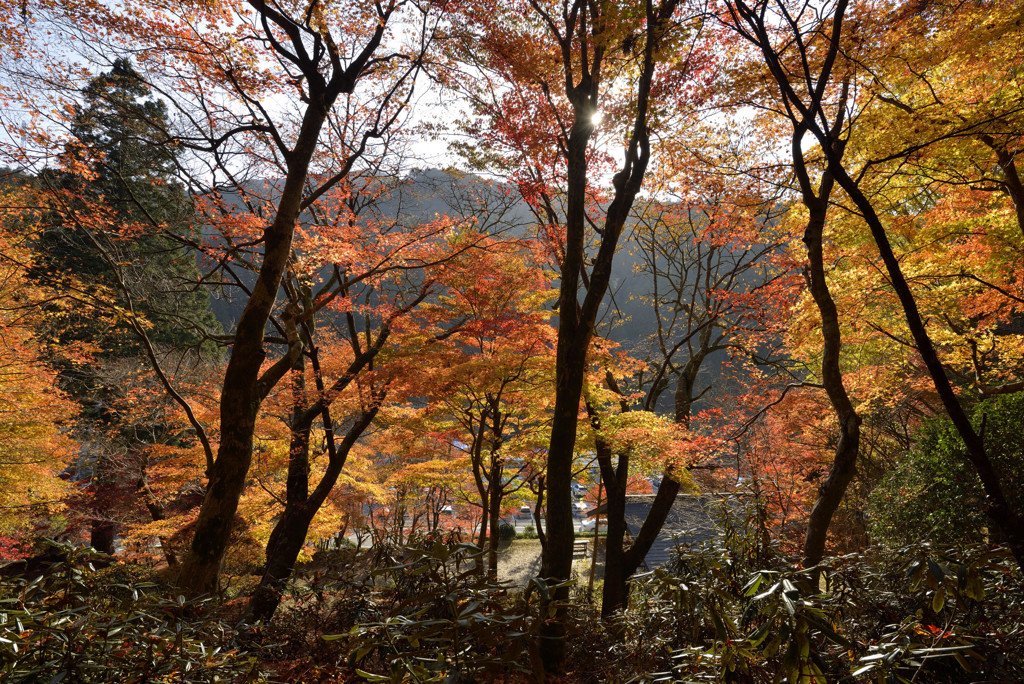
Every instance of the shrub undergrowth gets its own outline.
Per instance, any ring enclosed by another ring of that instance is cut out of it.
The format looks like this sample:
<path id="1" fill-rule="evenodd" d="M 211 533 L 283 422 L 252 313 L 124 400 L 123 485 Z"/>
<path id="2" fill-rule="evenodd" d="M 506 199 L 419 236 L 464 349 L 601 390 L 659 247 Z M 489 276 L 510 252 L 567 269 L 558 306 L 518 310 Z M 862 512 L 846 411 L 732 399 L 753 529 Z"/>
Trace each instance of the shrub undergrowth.
<path id="1" fill-rule="evenodd" d="M 0 650 L 3 681 L 132 682 L 237 682 L 266 680 L 262 670 L 274 671 L 274 681 L 331 682 L 352 680 L 400 682 L 536 681 L 540 671 L 536 650 L 550 587 L 538 580 L 523 588 L 496 581 L 481 572 L 482 551 L 455 536 L 418 538 L 406 547 L 382 544 L 366 549 L 327 549 L 293 578 L 274 622 L 258 630 L 225 622 L 211 601 L 189 601 L 175 597 L 144 568 L 123 564 L 93 571 L 91 552 L 63 548 L 64 558 L 35 578 L 0 581 Z M 669 564 L 633 578 L 628 608 L 604 622 L 579 581 L 572 589 L 568 610 L 569 646 L 563 682 L 878 682 L 931 683 L 1024 681 L 1024 607 L 1019 570 L 1002 546 L 977 545 L 946 548 L 925 544 L 848 554 L 806 569 L 772 545 L 757 513 L 723 522 L 721 537 L 699 548 L 677 548 Z"/>
<path id="2" fill-rule="evenodd" d="M 62 546 L 52 562 L 36 576 L 0 579 L 0 680 L 13 683 L 60 682 L 88 683 L 95 682 L 261 682 L 259 659 L 245 648 L 241 639 L 245 631 L 209 615 L 209 602 L 174 596 L 143 567 L 119 563 L 97 571 L 92 563 L 107 559 L 91 550 Z"/>

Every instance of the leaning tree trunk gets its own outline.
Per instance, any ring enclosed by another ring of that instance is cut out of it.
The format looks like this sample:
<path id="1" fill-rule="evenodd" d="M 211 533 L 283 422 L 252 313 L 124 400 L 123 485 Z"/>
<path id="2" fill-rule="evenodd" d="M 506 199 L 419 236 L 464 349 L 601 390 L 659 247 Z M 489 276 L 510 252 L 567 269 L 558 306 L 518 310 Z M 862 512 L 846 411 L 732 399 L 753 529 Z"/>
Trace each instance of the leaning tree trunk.
<path id="1" fill-rule="evenodd" d="M 292 50 L 283 43 L 272 41 L 274 50 L 292 63 L 306 85 L 305 106 L 292 148 L 281 155 L 287 167 L 275 217 L 262 233 L 263 257 L 259 272 L 237 326 L 223 384 L 220 405 L 220 442 L 216 459 L 209 468 L 206 494 L 196 521 L 192 542 L 178 577 L 178 585 L 192 594 L 216 590 L 221 563 L 230 537 L 232 523 L 246 483 L 251 462 L 256 416 L 265 397 L 297 359 L 302 347 L 296 332 L 290 336 L 288 353 L 264 371 L 261 367 L 266 357 L 264 335 L 291 253 L 292 239 L 302 209 L 309 170 L 327 116 L 341 94 L 353 92 L 383 40 L 395 7 L 383 9 L 378 24 L 343 66 L 337 44 L 324 45 L 317 34 L 318 45 L 324 48 L 310 55 L 305 46 L 306 36 L 294 23 L 261 0 L 250 2 L 261 18 L 268 36 L 283 26 Z M 347 173 L 362 151 L 354 155 L 336 181 Z"/>
<path id="2" fill-rule="evenodd" d="M 856 183 L 847 173 L 840 160 L 829 156 L 829 169 L 860 211 L 868 225 L 897 296 L 902 306 L 909 329 L 944 407 L 966 447 L 967 457 L 980 478 L 986 498 L 984 510 L 992 525 L 1006 542 L 1019 567 L 1024 571 L 1024 517 L 1010 504 L 1003 487 L 1003 481 L 995 469 L 987 453 L 982 436 L 975 430 L 954 391 L 931 340 L 913 295 L 890 244 L 886 230 L 871 203 Z"/>
<path id="3" fill-rule="evenodd" d="M 662 477 L 658 492 L 645 520 L 633 542 L 625 554 L 623 563 L 625 575 L 629 578 L 637 571 L 659 534 L 681 488 L 680 481 L 672 477 L 671 472 L 667 472 Z"/>
<path id="4" fill-rule="evenodd" d="M 266 356 L 263 345 L 265 328 L 271 314 L 290 254 L 294 228 L 300 213 L 302 194 L 309 166 L 330 102 L 321 102 L 319 106 L 311 106 L 306 110 L 290 162 L 275 220 L 264 232 L 264 256 L 258 277 L 238 324 L 222 390 L 220 406 L 220 442 L 217 456 L 210 469 L 206 494 L 196 522 L 192 544 L 183 562 L 178 581 L 179 586 L 194 593 L 215 591 L 222 560 L 230 537 L 231 527 L 246 481 L 251 462 L 256 416 L 263 399 L 276 382 L 287 372 L 300 351 L 297 339 L 290 345 L 289 356 L 276 363 L 261 376 L 261 367 Z"/>

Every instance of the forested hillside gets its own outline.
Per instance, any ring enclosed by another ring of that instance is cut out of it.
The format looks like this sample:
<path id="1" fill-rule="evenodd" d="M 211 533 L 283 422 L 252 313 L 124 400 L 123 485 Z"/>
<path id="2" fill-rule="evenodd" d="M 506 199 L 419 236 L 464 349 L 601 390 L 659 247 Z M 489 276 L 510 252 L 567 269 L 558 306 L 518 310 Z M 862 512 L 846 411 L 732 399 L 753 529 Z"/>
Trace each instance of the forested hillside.
<path id="1" fill-rule="evenodd" d="M 1017 0 L 967 2 L 732 0 L 206 0 L 160 1 L 24 0 L 0 4 L 0 465 L 0 678 L 15 682 L 299 681 L 466 681 L 1007 682 L 1024 680 L 1024 189 L 1016 159 L 1024 140 L 1024 6 Z"/>

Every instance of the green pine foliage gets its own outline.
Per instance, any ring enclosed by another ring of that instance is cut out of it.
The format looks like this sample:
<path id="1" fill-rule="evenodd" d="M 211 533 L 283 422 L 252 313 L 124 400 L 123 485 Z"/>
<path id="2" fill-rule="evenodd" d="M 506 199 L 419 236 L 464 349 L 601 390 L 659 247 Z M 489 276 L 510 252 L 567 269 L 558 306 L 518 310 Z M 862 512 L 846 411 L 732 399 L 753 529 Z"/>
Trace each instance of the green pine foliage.
<path id="1" fill-rule="evenodd" d="M 82 303 L 98 302 L 101 314 L 131 305 L 147 323 L 149 339 L 158 347 L 200 348 L 220 327 L 210 310 L 208 293 L 199 287 L 200 274 L 194 254 L 185 247 L 199 236 L 191 200 L 174 175 L 182 153 L 170 136 L 171 123 L 165 103 L 157 100 L 127 59 L 118 59 L 110 71 L 96 76 L 85 88 L 71 128 L 74 140 L 66 150 L 65 164 L 80 172 L 47 172 L 37 180 L 52 191 L 55 208 L 38 244 L 43 257 L 35 270 L 35 276 L 58 291 L 77 293 Z M 141 348 L 137 337 L 115 316 L 98 315 L 87 305 L 56 319 L 51 335 L 56 346 L 78 341 L 92 344 L 106 357 L 137 356 Z M 99 232 L 84 217 L 98 205 L 108 213 L 107 230 Z"/>

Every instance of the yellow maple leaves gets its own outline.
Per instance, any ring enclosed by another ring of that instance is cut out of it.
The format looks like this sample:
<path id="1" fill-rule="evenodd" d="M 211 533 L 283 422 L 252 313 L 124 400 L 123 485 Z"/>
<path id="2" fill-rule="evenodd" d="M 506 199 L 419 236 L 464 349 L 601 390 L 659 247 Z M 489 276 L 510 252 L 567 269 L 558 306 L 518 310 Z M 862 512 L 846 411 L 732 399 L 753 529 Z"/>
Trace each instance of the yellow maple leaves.
<path id="1" fill-rule="evenodd" d="M 26 279 L 26 270 L 33 262 L 28 238 L 32 233 L 34 213 L 17 208 L 31 206 L 33 201 L 28 188 L 7 187 L 3 190 L 0 202 L 5 209 L 0 218 L 0 535 L 15 535 L 28 530 L 37 514 L 55 512 L 63 508 L 63 498 L 71 484 L 57 476 L 70 464 L 76 446 L 66 433 L 75 408 L 56 387 L 56 373 L 43 363 L 34 328 L 42 314 L 35 307 L 36 300 L 46 297 Z"/>

